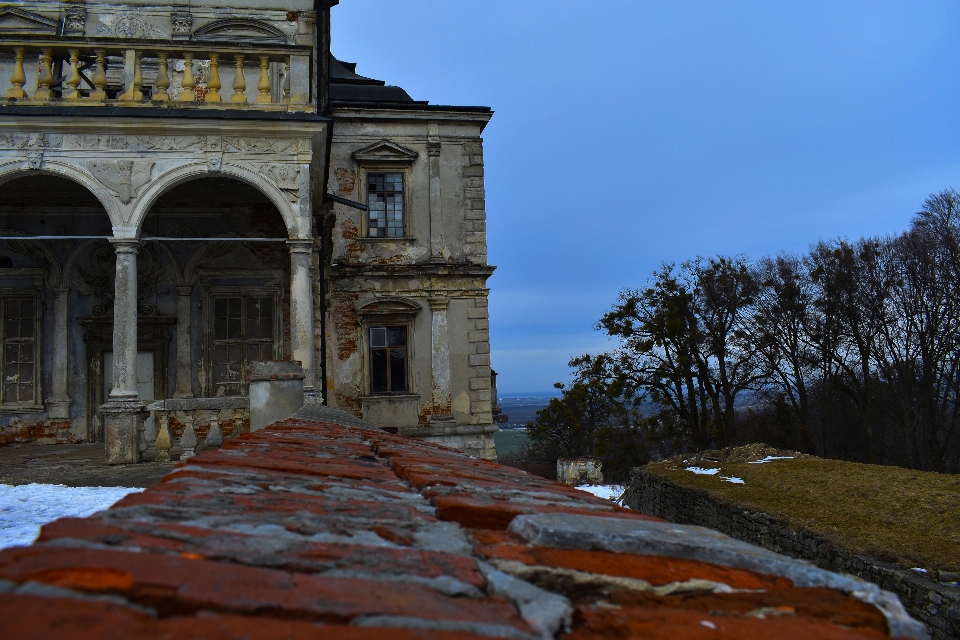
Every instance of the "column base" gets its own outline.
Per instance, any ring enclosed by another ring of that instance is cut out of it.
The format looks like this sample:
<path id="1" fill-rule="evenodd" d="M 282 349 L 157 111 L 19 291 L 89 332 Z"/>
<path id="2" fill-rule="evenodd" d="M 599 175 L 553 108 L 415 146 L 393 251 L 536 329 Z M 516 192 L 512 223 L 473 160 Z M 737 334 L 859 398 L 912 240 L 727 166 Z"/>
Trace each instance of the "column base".
<path id="1" fill-rule="evenodd" d="M 317 406 L 323 404 L 323 398 L 318 392 L 317 388 L 312 386 L 304 386 L 304 406 L 310 405 Z"/>
<path id="2" fill-rule="evenodd" d="M 139 438 L 145 419 L 148 415 L 145 409 L 147 403 L 138 400 L 112 400 L 98 407 L 104 417 L 104 436 L 106 455 L 106 464 L 110 465 L 125 464 L 134 464 L 140 461 Z"/>

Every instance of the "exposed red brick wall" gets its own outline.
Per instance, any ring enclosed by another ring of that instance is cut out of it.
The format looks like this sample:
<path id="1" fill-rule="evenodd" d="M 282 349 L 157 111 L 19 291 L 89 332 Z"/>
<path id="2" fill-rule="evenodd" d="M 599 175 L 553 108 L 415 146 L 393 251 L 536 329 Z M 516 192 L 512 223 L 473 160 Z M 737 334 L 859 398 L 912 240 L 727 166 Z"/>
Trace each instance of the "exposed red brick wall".
<path id="1" fill-rule="evenodd" d="M 84 438 L 70 432 L 70 420 L 61 420 L 51 419 L 46 421 L 20 420 L 10 425 L 0 427 L 0 447 L 13 444 L 31 443 L 38 444 L 73 444 L 84 442 Z"/>
<path id="2" fill-rule="evenodd" d="M 227 441 L 223 448 L 189 459 L 157 485 L 123 499 L 111 509 L 88 518 L 65 518 L 45 526 L 36 545 L 0 551 L 0 619 L 4 638 L 392 638 L 543 637 L 555 631 L 569 638 L 878 638 L 887 636 L 887 621 L 880 609 L 840 591 L 822 587 L 799 587 L 784 577 L 710 562 L 590 548 L 558 548 L 535 544 L 509 524 L 520 514 L 574 514 L 574 521 L 661 523 L 582 492 L 435 445 L 379 431 L 293 420 Z"/>

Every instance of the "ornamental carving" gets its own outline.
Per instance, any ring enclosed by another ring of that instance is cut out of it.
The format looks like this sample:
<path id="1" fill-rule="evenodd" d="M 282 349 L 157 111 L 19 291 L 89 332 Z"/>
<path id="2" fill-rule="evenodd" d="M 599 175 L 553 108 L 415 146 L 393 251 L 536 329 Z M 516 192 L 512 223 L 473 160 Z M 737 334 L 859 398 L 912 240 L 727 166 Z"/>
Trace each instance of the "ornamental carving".
<path id="1" fill-rule="evenodd" d="M 71 149 L 94 150 L 153 151 L 182 151 L 215 150 L 220 148 L 220 138 L 216 136 L 151 136 L 141 135 L 121 136 L 99 135 L 66 135 L 66 147 Z"/>
<path id="2" fill-rule="evenodd" d="M 298 200 L 300 196 L 300 169 L 299 165 L 287 164 L 251 163 L 254 170 L 270 179 L 279 188 L 284 191 L 290 201 L 294 202 Z"/>
<path id="3" fill-rule="evenodd" d="M 147 22 L 139 12 L 129 11 L 121 14 L 113 21 L 112 25 L 104 24 L 97 29 L 95 35 L 100 36 L 112 36 L 127 39 L 167 39 L 169 35 L 161 28 Z"/>
<path id="4" fill-rule="evenodd" d="M 192 27 L 193 21 L 192 14 L 187 10 L 179 10 L 171 13 L 171 19 L 172 37 L 175 39 L 185 39 L 189 38 L 192 32 Z"/>
<path id="5" fill-rule="evenodd" d="M 96 244 L 85 263 L 76 265 L 76 274 L 73 279 L 80 297 L 92 296 L 100 302 L 93 307 L 93 314 L 97 316 L 105 315 L 114 299 L 115 290 L 116 256 L 114 249 L 108 242 Z M 158 293 L 168 293 L 168 289 L 161 289 L 162 285 L 167 285 L 173 282 L 168 266 L 162 265 L 159 251 L 154 246 L 147 244 L 139 247 L 137 257 L 137 294 L 139 315 L 156 315 L 156 309 L 151 302 Z"/>
<path id="6" fill-rule="evenodd" d="M 65 11 L 63 35 L 68 36 L 83 36 L 85 31 L 85 22 L 87 14 L 86 8 L 82 4 L 76 3 L 72 3 L 67 6 Z"/>
<path id="7" fill-rule="evenodd" d="M 154 162 L 136 162 L 132 160 L 100 160 L 91 162 L 87 165 L 91 172 L 102 184 L 114 192 L 123 204 L 127 204 L 136 197 L 139 191 L 150 180 Z"/>
<path id="8" fill-rule="evenodd" d="M 0 149 L 37 149 L 60 148 L 62 144 L 63 136 L 58 134 L 34 133 L 7 133 L 5 134 L 0 134 Z"/>

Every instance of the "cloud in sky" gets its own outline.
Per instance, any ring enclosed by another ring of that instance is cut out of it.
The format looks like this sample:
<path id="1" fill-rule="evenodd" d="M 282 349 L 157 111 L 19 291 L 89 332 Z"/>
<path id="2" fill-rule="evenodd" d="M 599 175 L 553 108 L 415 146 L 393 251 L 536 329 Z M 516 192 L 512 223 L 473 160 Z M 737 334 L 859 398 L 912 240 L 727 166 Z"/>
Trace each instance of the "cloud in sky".
<path id="1" fill-rule="evenodd" d="M 413 97 L 437 104 L 488 105 L 497 111 L 485 134 L 489 255 L 498 270 L 490 280 L 493 360 L 502 392 L 549 390 L 550 382 L 568 379 L 567 357 L 610 344 L 592 327 L 624 287 L 639 287 L 662 260 L 677 262 L 700 255 L 802 251 L 818 239 L 895 233 L 903 230 L 927 194 L 960 184 L 960 4 L 953 2 L 672 2 L 532 0 L 345 0 L 333 10 L 332 42 L 335 56 L 358 64 L 358 72 L 404 87 Z"/>

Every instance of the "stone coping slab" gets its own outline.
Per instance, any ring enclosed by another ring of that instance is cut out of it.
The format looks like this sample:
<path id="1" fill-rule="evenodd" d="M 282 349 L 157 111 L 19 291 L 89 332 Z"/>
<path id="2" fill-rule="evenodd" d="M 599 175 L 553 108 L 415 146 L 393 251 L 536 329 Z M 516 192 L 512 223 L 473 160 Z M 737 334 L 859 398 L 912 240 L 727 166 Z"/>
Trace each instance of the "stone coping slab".
<path id="1" fill-rule="evenodd" d="M 923 626 L 899 614 L 898 603 L 876 588 L 860 590 L 857 580 L 815 569 L 700 528 L 678 526 L 628 510 L 584 492 L 443 447 L 349 422 L 328 408 L 308 407 L 299 413 L 329 418 L 294 418 L 230 439 L 222 447 L 182 462 L 159 483 L 89 518 L 64 518 L 44 526 L 35 545 L 0 550 L 0 613 L 5 637 L 272 638 L 607 638 L 640 637 L 657 639 L 775 637 L 787 640 L 924 637 Z"/>
<path id="2" fill-rule="evenodd" d="M 201 410 L 244 409 L 249 407 L 249 401 L 247 397 L 239 396 L 200 398 L 177 398 L 157 400 L 147 405 L 146 410 L 151 411 L 178 411 Z"/>

